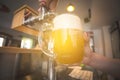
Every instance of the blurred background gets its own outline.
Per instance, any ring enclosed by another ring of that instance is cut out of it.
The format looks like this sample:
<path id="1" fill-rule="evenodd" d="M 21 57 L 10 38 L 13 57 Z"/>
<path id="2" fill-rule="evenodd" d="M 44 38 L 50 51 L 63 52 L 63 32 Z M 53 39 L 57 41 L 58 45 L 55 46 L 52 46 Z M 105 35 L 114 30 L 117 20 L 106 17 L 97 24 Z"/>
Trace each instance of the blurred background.
<path id="1" fill-rule="evenodd" d="M 90 41 L 90 45 L 93 51 L 94 51 L 102 55 L 112 58 L 120 58 L 120 10 L 119 6 L 120 4 L 120 0 L 58 0 L 55 10 L 55 11 L 57 14 L 57 15 L 68 12 L 67 9 L 68 5 L 73 5 L 75 9 L 71 13 L 79 16 L 81 20 L 84 31 L 88 32 L 91 38 Z M 32 35 L 22 32 L 12 29 L 11 29 L 14 16 L 15 16 L 15 11 L 17 10 L 24 5 L 28 5 L 29 6 L 37 13 L 40 6 L 38 0 L 0 0 L 0 47 L 4 47 L 7 46 L 21 48 L 30 49 L 35 48 L 38 43 L 37 38 L 37 36 Z M 22 66 L 17 69 L 19 73 L 17 74 L 21 75 L 25 75 L 31 73 L 31 67 L 27 67 L 30 66 L 31 60 L 33 60 L 33 63 L 32 63 L 34 66 L 32 68 L 34 73 L 34 70 L 39 70 L 41 67 L 42 66 L 37 64 L 41 64 L 41 61 L 39 60 L 41 57 L 42 56 L 47 57 L 45 55 L 41 55 L 42 53 L 36 56 L 33 54 L 28 54 L 22 55 L 24 54 L 19 54 L 19 58 L 18 61 L 19 65 L 21 65 L 25 64 L 22 68 Z M 10 75 L 9 74 L 14 70 L 12 70 L 14 65 L 12 65 L 13 64 L 15 63 L 16 55 L 12 54 L 10 58 L 10 54 L 0 54 L 0 65 L 4 65 L 2 66 L 0 66 L 0 80 L 13 80 L 5 77 Z M 98 75 L 100 75 L 101 79 L 105 76 L 107 77 L 108 80 L 115 80 L 112 76 L 104 74 L 104 73 L 98 71 Z M 44 61 L 43 66 L 47 64 Z M 45 58 L 42 59 L 46 61 L 48 60 Z M 8 66 L 10 66 L 9 64 L 11 64 L 11 65 L 10 70 Z M 4 64 L 3 60 L 4 62 L 5 60 L 7 64 Z M 5 72 L 3 71 L 6 69 L 9 69 Z M 6 67 L 6 68 L 4 67 L 5 65 Z M 105 80 L 106 80 L 106 78 L 104 79 Z"/>

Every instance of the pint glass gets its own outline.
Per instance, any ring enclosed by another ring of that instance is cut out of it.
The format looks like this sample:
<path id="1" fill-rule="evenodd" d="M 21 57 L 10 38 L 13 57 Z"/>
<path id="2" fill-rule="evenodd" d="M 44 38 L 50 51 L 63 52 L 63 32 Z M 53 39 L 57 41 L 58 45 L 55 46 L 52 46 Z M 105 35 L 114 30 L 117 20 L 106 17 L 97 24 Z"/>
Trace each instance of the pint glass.
<path id="1" fill-rule="evenodd" d="M 53 24 L 54 22 L 53 36 L 53 40 L 54 44 L 53 51 L 55 55 L 55 59 L 58 63 L 67 64 L 72 64 L 81 62 L 82 58 L 83 60 L 84 52 L 84 44 L 83 33 L 80 19 L 79 17 L 71 14 L 63 14 L 58 16 L 54 19 Z"/>
<path id="2" fill-rule="evenodd" d="M 40 35 L 39 36 L 41 37 L 37 38 L 40 40 L 38 40 L 41 46 L 42 51 L 49 56 L 54 58 L 57 63 L 64 64 L 71 64 L 80 63 L 83 58 L 84 54 L 84 43 L 82 27 L 80 19 L 78 16 L 71 14 L 63 14 L 56 16 L 53 20 L 53 24 L 51 25 L 47 23 L 48 24 L 44 24 L 47 25 L 46 29 L 44 25 L 44 27 Z"/>

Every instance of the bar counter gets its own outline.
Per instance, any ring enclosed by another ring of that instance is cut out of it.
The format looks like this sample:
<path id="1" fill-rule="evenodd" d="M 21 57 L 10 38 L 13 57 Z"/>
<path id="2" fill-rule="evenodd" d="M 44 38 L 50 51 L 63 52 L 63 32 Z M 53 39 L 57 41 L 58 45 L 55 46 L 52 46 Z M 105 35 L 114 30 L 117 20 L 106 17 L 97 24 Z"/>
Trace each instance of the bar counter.
<path id="1" fill-rule="evenodd" d="M 42 53 L 41 50 L 37 48 L 27 49 L 15 47 L 0 47 L 0 80 L 23 80 L 20 78 L 23 78 L 28 75 L 30 75 L 39 70 L 42 70 L 39 68 L 41 67 L 42 59 L 42 55 L 41 57 Z M 40 72 L 42 71 L 38 71 Z"/>
<path id="2" fill-rule="evenodd" d="M 13 47 L 0 47 L 0 80 L 26 80 L 30 79 L 31 80 L 48 80 L 47 77 L 47 69 L 48 67 L 46 63 L 46 66 L 43 64 L 48 62 L 48 58 L 47 56 L 42 54 L 41 50 L 38 48 L 28 49 Z M 70 77 L 69 75 L 72 71 L 73 70 L 68 68 L 62 69 L 61 66 L 59 70 L 58 71 L 59 66 L 57 67 L 56 68 L 57 76 L 57 80 L 80 80 L 82 79 L 78 79 Z M 82 70 L 90 71 L 92 72 L 92 76 L 94 76 L 89 79 L 90 80 L 98 80 L 98 74 L 96 70 L 90 67 L 86 67 L 88 66 L 85 67 L 84 66 Z"/>

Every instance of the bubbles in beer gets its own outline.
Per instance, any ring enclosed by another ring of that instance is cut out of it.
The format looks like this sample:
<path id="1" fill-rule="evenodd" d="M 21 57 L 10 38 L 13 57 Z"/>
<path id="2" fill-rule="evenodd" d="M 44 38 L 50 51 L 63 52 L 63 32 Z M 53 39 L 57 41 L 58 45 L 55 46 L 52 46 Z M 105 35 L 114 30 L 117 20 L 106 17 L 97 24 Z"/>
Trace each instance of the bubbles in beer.
<path id="1" fill-rule="evenodd" d="M 54 25 L 54 29 L 68 28 L 78 29 L 82 30 L 82 28 L 81 21 L 79 17 L 75 15 L 66 13 L 67 14 L 62 14 L 58 16 L 55 17 L 53 21 Z"/>

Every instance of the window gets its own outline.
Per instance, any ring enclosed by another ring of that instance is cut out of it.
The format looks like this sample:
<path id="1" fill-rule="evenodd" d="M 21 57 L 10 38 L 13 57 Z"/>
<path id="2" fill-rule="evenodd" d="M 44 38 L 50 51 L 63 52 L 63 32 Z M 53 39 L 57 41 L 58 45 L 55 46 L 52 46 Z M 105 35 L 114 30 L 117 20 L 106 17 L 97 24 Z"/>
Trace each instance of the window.
<path id="1" fill-rule="evenodd" d="M 87 33 L 90 37 L 90 44 L 89 44 L 91 49 L 92 49 L 93 52 L 95 52 L 94 39 L 94 33 L 92 31 L 88 31 Z"/>
<path id="2" fill-rule="evenodd" d="M 4 43 L 4 38 L 2 37 L 0 37 L 0 47 L 2 47 Z"/>
<path id="3" fill-rule="evenodd" d="M 33 47 L 33 39 L 24 37 L 23 36 L 21 44 L 21 48 L 25 48 L 29 49 Z"/>

